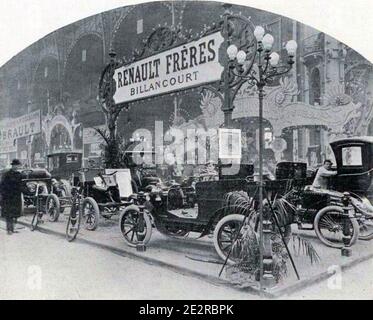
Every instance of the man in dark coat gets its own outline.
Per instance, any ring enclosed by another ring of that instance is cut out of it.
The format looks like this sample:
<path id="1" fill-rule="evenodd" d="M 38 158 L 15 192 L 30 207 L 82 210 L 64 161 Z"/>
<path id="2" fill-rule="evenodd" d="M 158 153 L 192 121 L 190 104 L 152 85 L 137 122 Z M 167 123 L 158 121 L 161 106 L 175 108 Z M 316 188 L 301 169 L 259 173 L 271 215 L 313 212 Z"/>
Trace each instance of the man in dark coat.
<path id="1" fill-rule="evenodd" d="M 21 216 L 22 212 L 22 178 L 21 174 L 18 170 L 21 168 L 21 164 L 18 159 L 14 159 L 11 164 L 12 168 L 9 170 L 4 172 L 0 183 L 1 203 L 2 210 L 1 211 L 2 215 L 6 220 L 7 232 L 10 236 L 14 231 L 14 223 L 16 222 L 17 218 Z"/>

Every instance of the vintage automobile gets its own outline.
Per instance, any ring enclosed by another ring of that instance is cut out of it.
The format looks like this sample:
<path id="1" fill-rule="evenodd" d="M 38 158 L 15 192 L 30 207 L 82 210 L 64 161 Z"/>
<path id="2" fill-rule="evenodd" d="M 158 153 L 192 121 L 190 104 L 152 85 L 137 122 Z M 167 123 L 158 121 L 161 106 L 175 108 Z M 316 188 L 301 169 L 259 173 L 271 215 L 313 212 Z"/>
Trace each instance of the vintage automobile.
<path id="1" fill-rule="evenodd" d="M 282 162 L 277 165 L 276 181 L 266 181 L 266 190 L 273 205 L 279 228 L 287 236 L 291 231 L 291 225 L 296 223 L 300 229 L 315 229 L 317 235 L 323 243 L 331 247 L 340 248 L 344 246 L 343 238 L 347 227 L 351 246 L 359 235 L 363 239 L 373 239 L 373 209 L 369 201 L 371 197 L 371 173 L 373 166 L 373 138 L 361 138 L 337 140 L 331 144 L 337 161 L 338 174 L 331 181 L 331 190 L 314 189 L 310 186 L 314 177 L 307 176 L 307 167 L 305 163 Z M 200 233 L 200 237 L 213 233 L 215 249 L 221 258 L 225 259 L 229 253 L 244 220 L 244 215 L 238 214 L 232 207 L 227 207 L 226 196 L 232 192 L 245 192 L 249 197 L 254 197 L 253 216 L 257 216 L 258 199 L 254 195 L 257 185 L 253 180 L 254 169 L 248 165 L 242 165 L 236 176 L 225 176 L 219 175 L 219 179 L 215 181 L 198 181 L 191 185 L 183 185 L 175 183 L 165 187 L 164 184 L 151 189 L 148 202 L 144 204 L 149 214 L 145 214 L 132 206 L 125 209 L 121 215 L 119 225 L 125 242 L 132 247 L 151 239 L 143 233 L 152 231 L 149 226 L 152 222 L 161 233 L 174 237 L 186 237 L 190 231 Z M 349 212 L 346 217 L 344 200 L 346 196 L 343 192 L 350 192 Z M 279 200 L 286 204 L 281 212 Z M 232 256 L 228 262 L 232 263 L 236 257 Z"/>
<path id="2" fill-rule="evenodd" d="M 72 174 L 77 171 L 81 167 L 82 161 L 82 153 L 78 152 L 60 152 L 56 153 L 50 154 L 47 157 L 47 166 L 48 170 L 51 174 L 52 178 L 52 183 L 53 193 L 57 195 L 60 201 L 61 214 L 65 208 L 70 206 L 71 192 L 71 182 L 70 182 Z"/>
<path id="3" fill-rule="evenodd" d="M 54 153 L 47 156 L 48 161 L 47 162 L 48 171 L 50 172 L 53 177 L 59 180 L 62 179 L 69 180 L 72 174 L 82 167 L 82 153 L 76 152 L 61 152 L 59 153 Z"/>
<path id="4" fill-rule="evenodd" d="M 199 233 L 201 237 L 211 234 L 215 229 L 215 236 L 214 241 L 216 250 L 224 257 L 226 253 L 221 251 L 222 242 L 227 241 L 222 231 L 225 230 L 232 231 L 232 226 L 242 224 L 244 216 L 235 214 L 229 215 L 224 205 L 224 198 L 227 193 L 234 191 L 247 190 L 247 173 L 253 174 L 253 166 L 251 165 L 249 170 L 240 170 L 241 176 L 238 174 L 229 178 L 216 175 L 215 179 L 208 179 L 211 181 L 205 181 L 205 175 L 189 177 L 180 183 L 174 181 L 150 186 L 149 192 L 144 196 L 148 199 L 142 203 L 146 210 L 142 210 L 135 205 L 126 207 L 120 216 L 119 225 L 123 238 L 127 245 L 132 246 L 143 244 L 150 240 L 151 229 L 152 223 L 160 233 L 173 237 L 185 237 L 191 232 Z"/>
<path id="5" fill-rule="evenodd" d="M 34 212 L 34 218 L 41 219 L 44 214 L 47 214 L 49 221 L 55 222 L 58 220 L 60 212 L 60 203 L 58 197 L 53 192 L 51 175 L 46 169 L 25 169 L 20 171 L 22 175 L 22 180 L 24 184 L 23 189 L 24 207 L 23 205 L 24 211 Z"/>
<path id="6" fill-rule="evenodd" d="M 138 165 L 136 163 L 141 158 L 144 162 L 144 156 L 149 156 L 154 157 L 155 153 L 152 151 L 144 151 L 126 150 L 123 156 L 126 167 L 130 170 L 131 174 L 131 185 L 133 193 L 136 194 L 139 192 L 145 192 L 147 187 L 153 185 L 153 186 L 161 182 L 161 179 L 157 175 L 157 171 L 156 166 L 152 165 L 144 165 L 146 164 Z"/>
<path id="7" fill-rule="evenodd" d="M 276 180 L 269 188 L 281 197 L 277 199 L 277 206 L 276 211 L 284 225 L 296 223 L 299 230 L 315 230 L 316 234 L 321 241 L 329 247 L 340 248 L 344 246 L 343 239 L 346 235 L 346 227 L 351 246 L 357 239 L 368 240 L 373 239 L 373 207 L 371 203 L 372 197 L 372 177 L 371 173 L 373 169 L 373 137 L 356 137 L 342 139 L 332 142 L 331 146 L 336 160 L 336 176 L 329 177 L 328 189 L 318 189 L 311 186 L 313 177 L 298 180 L 301 176 L 305 177 L 306 164 L 279 163 L 277 167 Z M 293 170 L 298 166 L 298 176 L 293 180 L 286 180 L 290 177 L 285 175 Z M 345 208 L 348 208 L 348 214 L 346 215 Z"/>
<path id="8" fill-rule="evenodd" d="M 83 222 L 87 230 L 94 231 L 98 226 L 100 217 L 107 219 L 109 219 L 115 215 L 119 214 L 121 208 L 128 204 L 125 198 L 129 196 L 129 193 L 122 195 L 121 192 L 123 188 L 117 183 L 117 176 L 121 176 L 119 172 L 126 173 L 125 169 L 112 170 L 97 168 L 85 168 L 76 171 L 73 175 L 73 188 L 77 189 L 80 193 L 82 214 Z M 129 188 L 131 187 L 129 179 Z"/>
<path id="9" fill-rule="evenodd" d="M 372 182 L 373 172 L 373 137 L 356 137 L 352 138 L 348 138 L 335 141 L 330 144 L 333 150 L 336 160 L 338 174 L 335 178 L 331 179 L 331 188 L 341 192 L 348 191 L 358 196 L 368 199 L 371 203 L 373 200 L 373 187 Z"/>
<path id="10" fill-rule="evenodd" d="M 106 169 L 104 174 L 98 171 L 94 179 L 97 184 L 91 187 L 93 192 L 89 193 L 89 186 L 85 183 L 76 183 L 72 188 L 72 199 L 71 208 L 66 229 L 66 239 L 70 242 L 75 240 L 80 229 L 81 221 L 87 225 L 89 230 L 93 230 L 91 227 L 93 223 L 98 222 L 97 207 L 100 211 L 100 215 L 108 218 L 117 213 L 125 207 L 130 208 L 144 215 L 145 209 L 146 195 L 142 191 L 137 194 L 133 194 L 131 183 L 131 175 L 129 169 Z M 152 226 L 143 224 L 142 229 L 143 240 L 148 241 L 152 233 L 147 232 L 147 228 L 151 230 Z M 112 202 L 100 203 L 96 203 L 95 199 L 109 196 Z M 88 169 L 80 169 L 81 173 L 91 171 Z M 139 231 L 137 236 L 141 237 Z M 90 194 L 92 197 L 85 197 Z M 104 211 L 109 209 L 109 213 Z M 102 180 L 99 183 L 98 178 Z"/>
<path id="11" fill-rule="evenodd" d="M 373 208 L 372 204 L 373 198 L 373 186 L 372 182 L 373 172 L 373 137 L 355 137 L 342 139 L 335 141 L 330 144 L 336 158 L 337 172 L 336 176 L 330 178 L 330 189 L 334 190 L 339 193 L 339 197 L 344 191 L 350 193 L 350 205 L 352 208 L 352 214 L 359 225 L 359 238 L 365 240 L 373 239 Z M 333 211 L 333 210 L 341 212 L 341 208 L 323 208 L 324 215 Z"/>

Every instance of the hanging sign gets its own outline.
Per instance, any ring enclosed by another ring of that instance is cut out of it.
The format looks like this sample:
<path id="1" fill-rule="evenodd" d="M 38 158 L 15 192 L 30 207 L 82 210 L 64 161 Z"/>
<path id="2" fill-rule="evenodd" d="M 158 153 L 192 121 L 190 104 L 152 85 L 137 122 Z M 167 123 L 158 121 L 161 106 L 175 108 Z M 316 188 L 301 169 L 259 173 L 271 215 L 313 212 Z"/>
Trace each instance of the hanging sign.
<path id="1" fill-rule="evenodd" d="M 114 95 L 114 100 L 116 104 L 133 101 L 157 95 L 185 89 L 203 84 L 220 80 L 224 68 L 219 62 L 219 49 L 224 40 L 220 32 L 217 32 L 200 39 L 189 43 L 163 52 L 150 57 L 119 68 L 115 70 L 114 79 L 116 83 L 116 91 Z"/>
<path id="2" fill-rule="evenodd" d="M 41 115 L 40 110 L 27 114 L 17 118 L 4 120 L 0 122 L 0 145 L 9 146 L 14 145 L 14 140 L 36 134 L 41 132 Z"/>

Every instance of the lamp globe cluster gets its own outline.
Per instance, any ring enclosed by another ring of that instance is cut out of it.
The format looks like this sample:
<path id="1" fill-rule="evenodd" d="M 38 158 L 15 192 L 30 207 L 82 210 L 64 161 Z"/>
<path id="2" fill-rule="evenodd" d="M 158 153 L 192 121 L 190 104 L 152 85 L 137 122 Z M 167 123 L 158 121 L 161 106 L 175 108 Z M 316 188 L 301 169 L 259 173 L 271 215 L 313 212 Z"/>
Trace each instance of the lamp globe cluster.
<path id="1" fill-rule="evenodd" d="M 274 38 L 270 33 L 265 33 L 265 29 L 261 26 L 257 26 L 254 30 L 254 35 L 257 41 L 258 45 L 258 51 L 265 51 L 269 58 L 270 63 L 272 67 L 276 67 L 278 65 L 280 58 L 279 54 L 275 52 L 270 53 L 272 49 L 274 42 Z M 247 55 L 245 51 L 241 50 L 235 45 L 231 44 L 227 49 L 228 58 L 232 61 L 236 59 L 237 63 L 241 65 L 245 63 Z M 298 46 L 296 40 L 291 40 L 287 42 L 285 47 L 287 51 L 289 58 L 293 58 L 296 54 Z"/>

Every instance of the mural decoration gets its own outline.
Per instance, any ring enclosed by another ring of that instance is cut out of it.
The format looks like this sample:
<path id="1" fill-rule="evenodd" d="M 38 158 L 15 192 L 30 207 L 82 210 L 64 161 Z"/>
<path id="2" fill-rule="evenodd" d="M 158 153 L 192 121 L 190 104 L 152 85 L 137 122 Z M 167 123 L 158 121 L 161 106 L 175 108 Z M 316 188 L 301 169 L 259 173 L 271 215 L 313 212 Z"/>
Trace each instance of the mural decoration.
<path id="1" fill-rule="evenodd" d="M 47 154 L 59 152 L 74 151 L 82 151 L 83 147 L 83 128 L 81 123 L 79 123 L 77 113 L 73 112 L 71 116 L 67 115 L 63 105 L 59 103 L 55 108 L 53 112 L 48 114 L 43 120 L 42 125 L 42 129 L 45 135 L 45 138 Z"/>
<path id="2" fill-rule="evenodd" d="M 351 97 L 355 103 L 360 103 L 361 105 L 360 116 L 353 119 L 348 125 L 346 129 L 350 135 L 368 135 L 368 128 L 373 118 L 373 103 L 372 99 L 373 83 L 373 73 L 370 65 L 363 62 L 360 57 L 350 58 L 352 59 L 350 67 L 346 69 L 345 76 L 346 81 L 345 83 L 346 91 Z"/>
<path id="3" fill-rule="evenodd" d="M 352 97 L 346 94 L 343 85 L 338 84 L 333 86 L 332 86 L 330 90 L 325 94 L 323 98 L 324 104 L 334 106 L 342 106 L 347 105 L 352 102 Z"/>
<path id="4" fill-rule="evenodd" d="M 274 141 L 272 145 L 277 160 L 281 158 L 281 154 L 286 146 L 281 137 L 284 129 L 294 127 L 320 126 L 328 128 L 330 141 L 353 134 L 358 126 L 358 121 L 362 116 L 362 104 L 353 102 L 351 97 L 343 93 L 336 87 L 324 97 L 327 105 L 311 105 L 301 102 L 296 101 L 296 97 L 298 93 L 297 85 L 290 78 L 284 78 L 280 80 L 279 85 L 268 89 L 266 95 L 264 102 L 264 118 L 270 122 L 273 129 Z M 247 85 L 238 92 L 234 104 L 233 119 L 252 117 L 258 117 L 259 102 L 254 88 Z M 211 92 L 203 92 L 201 98 L 201 110 L 203 114 L 200 121 L 208 128 L 218 128 L 224 121 L 224 116 L 221 110 L 221 100 Z M 278 147 L 281 144 L 282 148 Z"/>
<path id="5" fill-rule="evenodd" d="M 43 132 L 39 134 L 32 137 L 31 148 L 31 166 L 34 167 L 44 167 L 45 165 L 46 154 L 47 148 L 47 143 L 46 139 L 45 132 Z"/>
<path id="6" fill-rule="evenodd" d="M 342 106 L 331 105 L 325 106 L 312 106 L 305 103 L 293 101 L 297 91 L 296 86 L 288 80 L 283 80 L 278 87 L 273 88 L 267 95 L 264 102 L 264 118 L 268 120 L 272 125 L 274 134 L 277 138 L 281 136 L 283 129 L 290 127 L 307 126 L 326 126 L 333 132 L 338 132 L 345 122 L 355 114 L 359 106 L 352 103 Z M 233 118 L 248 117 L 258 117 L 258 98 L 251 96 L 243 95 L 236 99 L 235 104 L 235 109 L 233 113 Z"/>
<path id="7" fill-rule="evenodd" d="M 217 105 L 205 104 L 211 96 L 211 92 L 207 91 L 207 98 L 202 94 L 202 105 L 201 103 L 202 114 L 191 120 L 189 113 L 183 108 L 178 107 L 182 104 L 182 98 L 175 97 L 174 104 L 175 110 L 171 116 L 171 121 L 170 131 L 175 129 L 180 130 L 183 132 L 184 137 L 188 137 L 188 130 L 195 130 L 195 132 L 207 132 L 209 128 L 218 129 L 209 122 L 216 113 L 220 112 L 223 120 L 223 113 Z M 184 144 L 184 153 L 194 153 L 197 149 L 197 153 L 206 148 L 210 151 L 206 156 L 206 161 L 210 160 L 217 161 L 218 157 L 218 134 L 217 130 L 214 130 L 209 133 L 207 140 L 206 138 L 196 139 L 195 144 L 186 144 L 186 141 L 174 141 L 173 144 L 175 148 L 180 148 L 180 144 Z M 198 153 L 195 157 L 198 163 Z M 208 109 L 203 109 L 204 104 Z M 200 159 L 200 161 L 204 161 Z"/>

